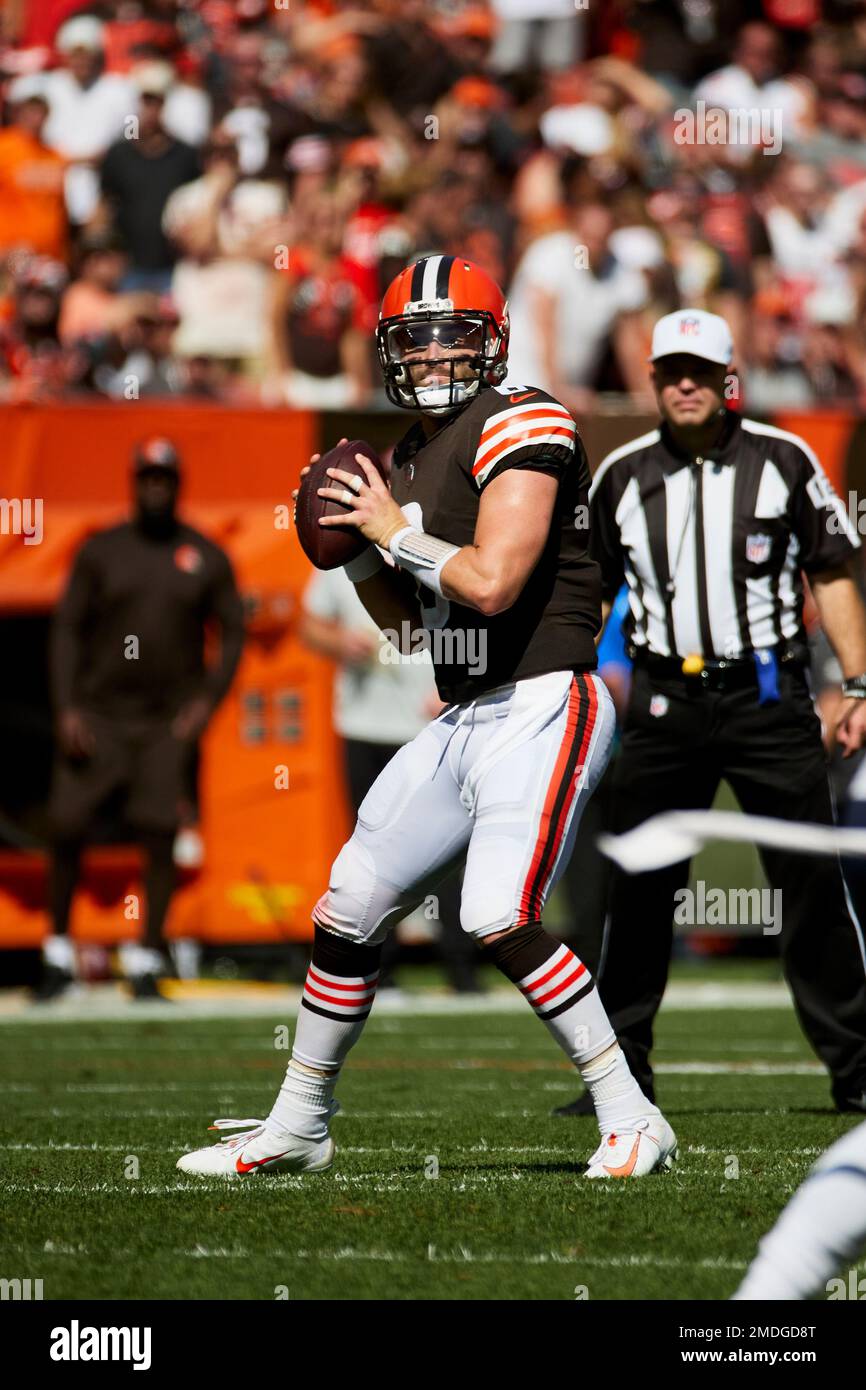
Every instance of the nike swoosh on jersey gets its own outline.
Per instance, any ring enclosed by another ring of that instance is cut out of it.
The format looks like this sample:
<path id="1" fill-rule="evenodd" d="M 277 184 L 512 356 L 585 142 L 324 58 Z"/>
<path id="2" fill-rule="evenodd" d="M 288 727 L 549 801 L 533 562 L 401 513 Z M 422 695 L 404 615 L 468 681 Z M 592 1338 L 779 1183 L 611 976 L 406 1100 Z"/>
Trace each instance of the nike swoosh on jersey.
<path id="1" fill-rule="evenodd" d="M 538 393 L 534 391 L 530 391 L 522 394 L 510 394 L 508 400 L 513 403 L 517 403 L 526 400 Z"/>

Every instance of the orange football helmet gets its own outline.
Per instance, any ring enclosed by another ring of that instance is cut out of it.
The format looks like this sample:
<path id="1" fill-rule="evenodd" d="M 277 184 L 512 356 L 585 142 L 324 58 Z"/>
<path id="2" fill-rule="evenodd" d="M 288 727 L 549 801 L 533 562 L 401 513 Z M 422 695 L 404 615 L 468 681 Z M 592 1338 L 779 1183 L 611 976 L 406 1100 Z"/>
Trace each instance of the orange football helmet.
<path id="1" fill-rule="evenodd" d="M 393 281 L 384 296 L 376 333 L 377 349 L 388 397 L 397 406 L 442 416 L 460 409 L 476 396 L 482 385 L 497 385 L 506 376 L 509 329 L 508 305 L 500 288 L 484 270 L 470 261 L 447 255 L 428 255 L 402 270 Z"/>

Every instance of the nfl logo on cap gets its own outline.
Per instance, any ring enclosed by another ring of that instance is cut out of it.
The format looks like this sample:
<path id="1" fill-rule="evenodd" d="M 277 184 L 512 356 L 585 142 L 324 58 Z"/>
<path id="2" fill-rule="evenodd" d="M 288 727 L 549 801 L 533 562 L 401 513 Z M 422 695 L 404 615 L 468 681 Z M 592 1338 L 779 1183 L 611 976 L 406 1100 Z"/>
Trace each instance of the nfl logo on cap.
<path id="1" fill-rule="evenodd" d="M 727 322 L 720 316 L 696 309 L 683 309 L 664 316 L 656 323 L 653 333 L 650 360 L 654 362 L 663 357 L 677 355 L 687 355 L 700 358 L 726 367 L 733 359 L 733 339 Z"/>

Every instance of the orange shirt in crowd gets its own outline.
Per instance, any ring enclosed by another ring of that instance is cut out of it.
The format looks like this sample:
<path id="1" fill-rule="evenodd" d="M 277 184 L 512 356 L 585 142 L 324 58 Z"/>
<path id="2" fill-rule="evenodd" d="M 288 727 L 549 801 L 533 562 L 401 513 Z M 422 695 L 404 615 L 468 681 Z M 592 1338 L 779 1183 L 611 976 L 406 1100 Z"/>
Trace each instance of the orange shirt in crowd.
<path id="1" fill-rule="evenodd" d="M 67 251 L 67 221 L 64 197 L 64 161 L 61 156 L 21 129 L 14 126 L 0 130 L 0 253 L 13 246 L 26 246 L 37 254 L 64 261 Z"/>

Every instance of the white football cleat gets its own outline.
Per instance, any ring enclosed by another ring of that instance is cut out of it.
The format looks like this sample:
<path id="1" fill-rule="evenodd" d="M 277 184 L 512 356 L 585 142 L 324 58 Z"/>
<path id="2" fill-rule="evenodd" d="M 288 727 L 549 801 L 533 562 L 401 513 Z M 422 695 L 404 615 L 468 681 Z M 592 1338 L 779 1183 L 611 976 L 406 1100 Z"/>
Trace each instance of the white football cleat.
<path id="1" fill-rule="evenodd" d="M 658 1113 L 639 1120 L 631 1127 L 604 1135 L 598 1148 L 589 1161 L 584 1178 L 622 1178 L 643 1176 L 656 1171 L 669 1171 L 678 1157 L 678 1143 L 674 1132 L 662 1114 Z"/>
<path id="2" fill-rule="evenodd" d="M 321 1172 L 331 1167 L 335 1150 L 334 1140 L 329 1136 L 322 1141 L 309 1140 L 298 1136 L 280 1137 L 267 1130 L 265 1122 L 253 1119 L 241 1120 L 216 1120 L 210 1129 L 246 1129 L 247 1133 L 231 1135 L 211 1146 L 183 1155 L 176 1163 L 179 1170 L 199 1176 L 233 1179 L 251 1176 L 265 1172 Z"/>

